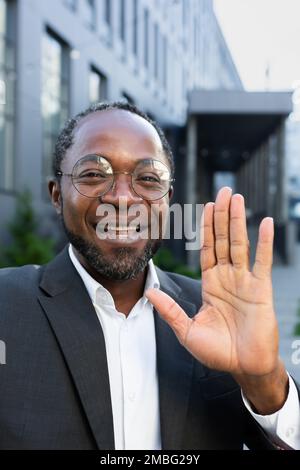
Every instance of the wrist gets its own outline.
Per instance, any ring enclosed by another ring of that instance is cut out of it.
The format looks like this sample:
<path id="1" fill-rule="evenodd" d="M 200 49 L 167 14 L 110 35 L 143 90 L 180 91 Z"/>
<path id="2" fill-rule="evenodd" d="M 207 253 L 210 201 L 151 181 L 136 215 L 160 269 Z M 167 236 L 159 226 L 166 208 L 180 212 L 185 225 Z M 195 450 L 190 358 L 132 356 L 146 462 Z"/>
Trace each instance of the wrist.
<path id="1" fill-rule="evenodd" d="M 254 412 L 258 414 L 265 415 L 273 414 L 282 408 L 287 398 L 289 389 L 289 379 L 283 362 L 279 359 L 278 363 L 273 371 L 263 376 L 245 375 L 234 375 L 235 379 L 240 385 L 244 395 L 252 406 Z"/>

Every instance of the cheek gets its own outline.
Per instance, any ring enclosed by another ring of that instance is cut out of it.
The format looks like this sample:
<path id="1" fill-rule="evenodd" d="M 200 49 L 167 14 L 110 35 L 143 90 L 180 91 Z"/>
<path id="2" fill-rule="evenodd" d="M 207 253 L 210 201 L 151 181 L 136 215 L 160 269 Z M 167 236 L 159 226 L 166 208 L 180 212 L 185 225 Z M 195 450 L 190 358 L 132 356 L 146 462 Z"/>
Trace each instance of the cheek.
<path id="1" fill-rule="evenodd" d="M 164 234 L 168 225 L 169 221 L 169 207 L 168 205 L 164 205 L 161 209 L 160 221 L 160 225 L 162 233 Z"/>
<path id="2" fill-rule="evenodd" d="M 78 193 L 71 190 L 65 192 L 63 199 L 63 216 L 66 224 L 75 227 L 82 227 L 86 220 L 90 210 L 91 201 Z"/>
<path id="3" fill-rule="evenodd" d="M 169 205 L 168 203 L 163 201 L 157 204 L 153 204 L 151 207 L 151 225 L 158 225 L 160 229 L 160 233 L 164 231 L 168 221 L 169 213 Z"/>

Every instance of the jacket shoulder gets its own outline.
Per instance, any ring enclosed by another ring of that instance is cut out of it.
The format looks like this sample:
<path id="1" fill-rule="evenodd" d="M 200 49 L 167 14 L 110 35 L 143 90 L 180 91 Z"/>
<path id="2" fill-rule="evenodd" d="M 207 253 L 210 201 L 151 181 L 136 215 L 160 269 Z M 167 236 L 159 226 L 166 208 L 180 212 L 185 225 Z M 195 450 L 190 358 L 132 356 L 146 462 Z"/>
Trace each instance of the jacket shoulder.
<path id="1" fill-rule="evenodd" d="M 36 265 L 26 265 L 26 266 L 10 268 L 4 268 L 0 269 L 0 292 L 2 292 L 1 299 L 3 295 L 6 299 L 9 295 L 15 294 L 26 291 L 28 292 L 33 290 L 39 283 L 41 274 L 41 270 L 42 266 Z"/>

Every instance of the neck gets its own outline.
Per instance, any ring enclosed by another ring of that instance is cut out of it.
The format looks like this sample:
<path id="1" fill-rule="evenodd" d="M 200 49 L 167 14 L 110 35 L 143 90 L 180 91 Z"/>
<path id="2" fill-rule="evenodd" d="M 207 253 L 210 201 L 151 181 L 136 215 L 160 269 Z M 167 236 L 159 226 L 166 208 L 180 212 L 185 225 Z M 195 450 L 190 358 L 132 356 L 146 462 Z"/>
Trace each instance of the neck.
<path id="1" fill-rule="evenodd" d="M 135 304 L 143 295 L 147 272 L 147 268 L 134 279 L 122 280 L 107 279 L 97 272 L 75 248 L 72 249 L 76 257 L 89 274 L 106 289 L 110 292 L 114 300 L 116 308 L 119 312 L 124 313 L 127 317 Z"/>

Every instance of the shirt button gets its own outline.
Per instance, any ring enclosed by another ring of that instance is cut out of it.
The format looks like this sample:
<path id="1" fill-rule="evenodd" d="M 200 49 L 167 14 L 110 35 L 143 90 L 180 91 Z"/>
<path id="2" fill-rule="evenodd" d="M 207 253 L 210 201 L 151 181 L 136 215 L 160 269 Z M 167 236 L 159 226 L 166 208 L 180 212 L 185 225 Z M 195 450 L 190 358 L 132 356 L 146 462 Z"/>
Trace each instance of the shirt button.
<path id="1" fill-rule="evenodd" d="M 128 397 L 131 402 L 133 402 L 135 399 L 135 393 L 130 393 Z"/>

